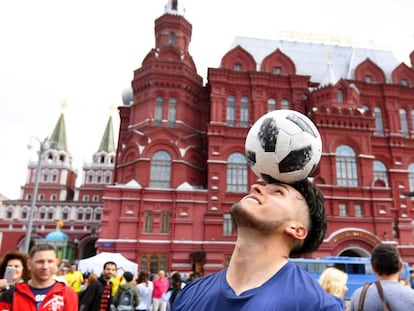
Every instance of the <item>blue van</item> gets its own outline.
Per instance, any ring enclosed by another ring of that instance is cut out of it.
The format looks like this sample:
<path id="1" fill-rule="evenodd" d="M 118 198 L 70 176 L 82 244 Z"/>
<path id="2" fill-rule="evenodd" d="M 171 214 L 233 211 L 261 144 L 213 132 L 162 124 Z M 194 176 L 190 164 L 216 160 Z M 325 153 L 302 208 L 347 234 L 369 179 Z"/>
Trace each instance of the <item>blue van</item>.
<path id="1" fill-rule="evenodd" d="M 329 267 L 334 267 L 340 269 L 348 274 L 348 280 L 347 284 L 348 290 L 345 294 L 345 300 L 349 300 L 356 288 L 363 286 L 367 282 L 375 281 L 377 278 L 371 267 L 370 257 L 342 257 L 328 256 L 320 259 L 302 258 L 291 258 L 290 261 L 294 262 L 311 274 L 314 279 L 318 280 L 322 272 Z M 408 263 L 404 262 L 403 267 L 400 273 L 400 276 L 408 280 L 410 279 L 410 269 Z"/>

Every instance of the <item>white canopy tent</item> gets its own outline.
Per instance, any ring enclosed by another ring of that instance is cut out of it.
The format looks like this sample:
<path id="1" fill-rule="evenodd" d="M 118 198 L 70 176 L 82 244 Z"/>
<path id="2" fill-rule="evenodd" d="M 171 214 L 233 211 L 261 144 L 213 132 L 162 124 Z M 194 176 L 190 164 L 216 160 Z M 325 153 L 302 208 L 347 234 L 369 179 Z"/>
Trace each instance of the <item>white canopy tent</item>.
<path id="1" fill-rule="evenodd" d="M 80 260 L 78 264 L 78 271 L 85 272 L 92 272 L 96 274 L 100 275 L 103 270 L 103 266 L 106 262 L 111 261 L 116 263 L 118 269 L 117 274 L 120 275 L 124 273 L 122 272 L 128 271 L 136 275 L 138 272 L 138 264 L 125 258 L 122 254 L 118 253 L 103 252 L 91 257 Z"/>

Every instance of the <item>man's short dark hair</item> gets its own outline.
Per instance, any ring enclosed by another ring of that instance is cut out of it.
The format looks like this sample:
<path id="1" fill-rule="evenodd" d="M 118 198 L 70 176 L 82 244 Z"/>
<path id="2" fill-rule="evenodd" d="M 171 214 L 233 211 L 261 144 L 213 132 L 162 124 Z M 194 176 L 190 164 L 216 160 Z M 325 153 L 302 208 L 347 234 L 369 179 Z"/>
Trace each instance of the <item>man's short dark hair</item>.
<path id="1" fill-rule="evenodd" d="M 53 245 L 47 243 L 43 243 L 41 244 L 37 244 L 33 246 L 30 250 L 29 255 L 30 258 L 33 258 L 35 254 L 36 253 L 42 251 L 54 251 L 56 255 L 56 250 Z"/>
<path id="2" fill-rule="evenodd" d="M 115 262 L 111 261 L 108 261 L 104 263 L 103 267 L 104 271 L 106 267 L 108 265 L 115 265 L 113 266 L 117 267 L 117 264 Z"/>
<path id="3" fill-rule="evenodd" d="M 307 237 L 305 239 L 301 247 L 292 250 L 290 255 L 295 256 L 313 252 L 317 250 L 323 241 L 327 228 L 326 213 L 324 203 L 324 198 L 320 190 L 317 186 L 307 179 L 290 184 L 292 187 L 302 194 L 307 204 L 310 218 L 310 226 Z"/>
<path id="4" fill-rule="evenodd" d="M 394 245 L 385 243 L 382 243 L 375 246 L 372 252 L 371 260 L 371 264 L 373 268 L 379 276 L 386 275 L 391 275 L 399 272 L 401 265 L 401 258 L 398 251 Z"/>

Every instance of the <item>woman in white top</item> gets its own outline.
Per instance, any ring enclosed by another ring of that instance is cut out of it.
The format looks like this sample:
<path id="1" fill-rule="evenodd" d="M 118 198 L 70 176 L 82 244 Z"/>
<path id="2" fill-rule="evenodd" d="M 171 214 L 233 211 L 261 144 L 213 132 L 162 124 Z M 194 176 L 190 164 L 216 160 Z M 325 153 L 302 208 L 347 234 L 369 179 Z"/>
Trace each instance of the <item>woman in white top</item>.
<path id="1" fill-rule="evenodd" d="M 139 304 L 136 308 L 136 311 L 151 311 L 152 303 L 153 284 L 152 283 L 149 279 L 147 273 L 143 272 L 140 272 L 138 276 L 137 282 L 137 286 L 139 297 Z"/>

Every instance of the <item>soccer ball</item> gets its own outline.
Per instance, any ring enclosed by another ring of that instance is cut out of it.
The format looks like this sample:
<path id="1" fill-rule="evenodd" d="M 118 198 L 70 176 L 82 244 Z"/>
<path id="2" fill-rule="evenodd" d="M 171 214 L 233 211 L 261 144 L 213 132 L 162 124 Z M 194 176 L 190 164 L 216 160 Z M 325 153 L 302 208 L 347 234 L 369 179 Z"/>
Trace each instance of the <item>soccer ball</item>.
<path id="1" fill-rule="evenodd" d="M 304 115 L 296 111 L 284 109 L 282 110 L 275 110 L 267 113 L 258 119 L 252 126 L 247 135 L 245 142 L 245 150 L 248 163 L 251 168 L 257 176 L 267 182 L 279 181 L 285 183 L 293 183 L 305 179 L 312 174 L 320 161 L 322 149 L 322 141 L 318 130 L 312 121 Z"/>

